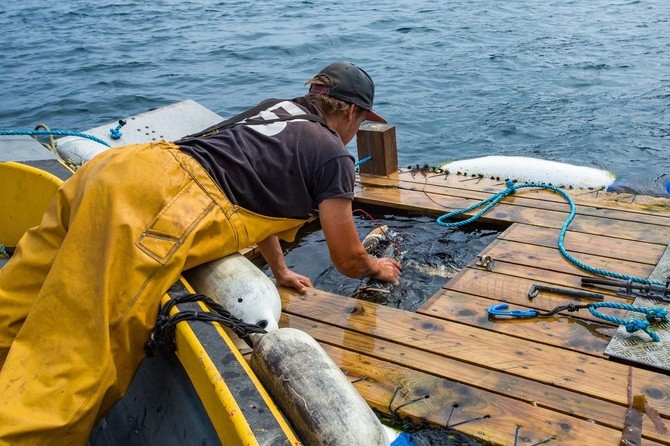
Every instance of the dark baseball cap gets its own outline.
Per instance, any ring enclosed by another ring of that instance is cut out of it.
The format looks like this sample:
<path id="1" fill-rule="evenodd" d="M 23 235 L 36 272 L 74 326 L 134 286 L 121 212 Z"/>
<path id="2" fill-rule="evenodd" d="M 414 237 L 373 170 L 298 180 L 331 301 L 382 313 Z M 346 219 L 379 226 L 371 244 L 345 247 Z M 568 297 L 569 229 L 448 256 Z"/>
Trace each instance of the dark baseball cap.
<path id="1" fill-rule="evenodd" d="M 376 122 L 387 123 L 384 119 L 372 111 L 375 87 L 371 77 L 362 69 L 351 63 L 341 62 L 334 62 L 322 69 L 315 77 L 324 76 L 330 80 L 332 86 L 328 87 L 323 85 L 311 85 L 309 92 L 324 94 L 337 99 L 359 106 L 367 111 L 365 119 Z"/>

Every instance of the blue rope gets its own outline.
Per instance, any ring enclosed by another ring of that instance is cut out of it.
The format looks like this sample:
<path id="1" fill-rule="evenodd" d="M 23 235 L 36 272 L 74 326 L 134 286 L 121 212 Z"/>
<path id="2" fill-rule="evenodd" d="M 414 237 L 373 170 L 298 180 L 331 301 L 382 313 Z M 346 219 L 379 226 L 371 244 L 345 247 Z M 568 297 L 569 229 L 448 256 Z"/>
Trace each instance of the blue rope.
<path id="1" fill-rule="evenodd" d="M 646 332 L 655 342 L 659 342 L 660 338 L 658 334 L 651 330 L 650 323 L 655 322 L 669 322 L 668 314 L 666 309 L 658 307 L 649 308 L 614 302 L 598 302 L 586 306 L 593 316 L 597 317 L 616 324 L 625 326 L 627 332 L 632 333 L 638 330 Z M 642 313 L 646 315 L 646 320 L 636 319 L 627 320 L 607 315 L 600 312 L 596 309 L 603 307 L 612 308 L 632 311 Z"/>
<path id="2" fill-rule="evenodd" d="M 534 309 L 526 310 L 508 310 L 509 305 L 504 303 L 492 305 L 488 309 L 489 317 L 498 318 L 522 318 L 551 317 L 562 311 L 574 312 L 586 308 L 590 311 L 593 316 L 600 318 L 618 325 L 623 325 L 629 333 L 639 330 L 643 330 L 651 337 L 654 342 L 660 342 L 660 337 L 650 327 L 651 323 L 658 322 L 669 322 L 668 316 L 668 312 L 665 308 L 657 307 L 646 308 L 625 303 L 611 302 L 599 302 L 582 305 L 570 304 L 557 307 L 549 311 L 543 311 Z M 607 315 L 600 312 L 596 309 L 604 307 L 630 311 L 642 313 L 646 315 L 646 320 L 636 319 L 627 320 Z"/>
<path id="3" fill-rule="evenodd" d="M 75 136 L 80 137 L 87 138 L 104 145 L 108 147 L 112 147 L 108 143 L 92 135 L 87 134 L 78 132 L 67 131 L 61 130 L 0 130 L 0 135 L 17 136 L 24 135 L 49 136 L 47 135 L 60 136 Z"/>
<path id="4" fill-rule="evenodd" d="M 117 140 L 115 139 L 120 139 L 123 133 L 119 130 L 126 124 L 126 121 L 122 120 L 118 120 L 118 125 L 114 128 L 110 129 L 111 138 Z"/>
<path id="5" fill-rule="evenodd" d="M 492 208 L 505 197 L 514 193 L 519 189 L 524 188 L 542 188 L 550 190 L 561 195 L 570 204 L 570 214 L 562 226 L 558 239 L 558 248 L 562 255 L 569 261 L 578 267 L 594 274 L 600 275 L 643 284 L 665 285 L 663 282 L 621 274 L 590 266 L 580 261 L 571 255 L 564 247 L 564 242 L 568 226 L 571 224 L 576 214 L 576 205 L 570 196 L 564 191 L 559 188 L 549 184 L 529 182 L 516 185 L 511 181 L 506 181 L 507 189 L 497 193 L 469 207 L 445 214 L 437 218 L 438 225 L 445 227 L 452 228 L 459 227 L 472 222 L 478 219 Z M 453 222 L 446 222 L 444 221 L 480 207 L 486 205 L 483 209 L 478 212 L 473 216 L 465 220 Z"/>
<path id="6" fill-rule="evenodd" d="M 364 163 L 369 161 L 373 159 L 372 155 L 361 159 L 355 163 L 355 167 L 356 167 Z"/>

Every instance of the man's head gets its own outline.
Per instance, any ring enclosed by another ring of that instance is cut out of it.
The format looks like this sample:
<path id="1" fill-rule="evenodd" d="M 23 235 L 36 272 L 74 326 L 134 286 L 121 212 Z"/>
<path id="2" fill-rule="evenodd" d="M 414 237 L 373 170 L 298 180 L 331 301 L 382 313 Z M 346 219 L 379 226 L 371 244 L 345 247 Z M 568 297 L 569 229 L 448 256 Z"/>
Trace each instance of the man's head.
<path id="1" fill-rule="evenodd" d="M 341 101 L 347 104 L 353 104 L 361 108 L 365 115 L 364 119 L 378 122 L 387 123 L 384 119 L 372 111 L 375 87 L 371 77 L 362 69 L 350 63 L 336 62 L 330 64 L 324 68 L 313 78 L 309 82 L 310 88 L 308 98 L 316 103 L 321 95 Z M 322 104 L 326 106 L 319 107 L 326 113 L 336 110 L 338 104 Z"/>

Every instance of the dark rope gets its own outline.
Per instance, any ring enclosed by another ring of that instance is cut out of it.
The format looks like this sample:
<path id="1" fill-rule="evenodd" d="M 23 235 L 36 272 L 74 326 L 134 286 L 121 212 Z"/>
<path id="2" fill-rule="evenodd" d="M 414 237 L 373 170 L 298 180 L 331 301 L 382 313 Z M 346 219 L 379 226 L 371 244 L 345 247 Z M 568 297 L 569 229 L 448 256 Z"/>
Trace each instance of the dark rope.
<path id="1" fill-rule="evenodd" d="M 188 294 L 172 298 L 160 309 L 155 326 L 150 339 L 145 345 L 144 350 L 147 357 L 152 357 L 158 347 L 163 346 L 172 351 L 176 351 L 175 335 L 176 325 L 183 321 L 200 321 L 208 323 L 217 322 L 229 328 L 252 348 L 249 335 L 253 333 L 267 333 L 264 329 L 257 325 L 247 323 L 234 316 L 211 298 L 201 294 Z M 181 310 L 171 317 L 170 310 L 177 304 L 201 301 L 212 311 L 204 311 Z"/>

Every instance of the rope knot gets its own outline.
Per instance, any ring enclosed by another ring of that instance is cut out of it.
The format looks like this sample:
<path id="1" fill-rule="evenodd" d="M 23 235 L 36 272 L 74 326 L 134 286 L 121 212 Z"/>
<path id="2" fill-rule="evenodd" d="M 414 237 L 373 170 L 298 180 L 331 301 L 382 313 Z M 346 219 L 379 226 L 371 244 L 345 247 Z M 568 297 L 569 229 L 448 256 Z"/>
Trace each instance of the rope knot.
<path id="1" fill-rule="evenodd" d="M 649 328 L 649 321 L 645 320 L 637 319 L 632 319 L 625 324 L 625 329 L 626 327 L 627 332 L 632 333 L 638 330 L 642 330 L 647 331 L 645 330 Z"/>
<path id="2" fill-rule="evenodd" d="M 668 311 L 664 308 L 656 307 L 647 309 L 647 320 L 651 322 L 655 321 L 662 322 L 669 322 L 668 315 Z"/>
<path id="3" fill-rule="evenodd" d="M 114 128 L 110 129 L 111 138 L 114 139 L 120 139 L 122 135 L 122 132 L 120 131 L 121 127 L 125 125 L 127 121 L 122 120 L 118 120 L 118 125 Z"/>
<path id="4" fill-rule="evenodd" d="M 567 304 L 565 309 L 569 312 L 575 312 L 583 308 L 583 306 L 575 304 L 576 303 L 569 303 L 571 304 Z"/>
<path id="5" fill-rule="evenodd" d="M 505 183 L 507 187 L 511 192 L 511 193 L 515 193 L 516 191 L 516 189 L 512 180 L 508 179 L 505 182 Z"/>

